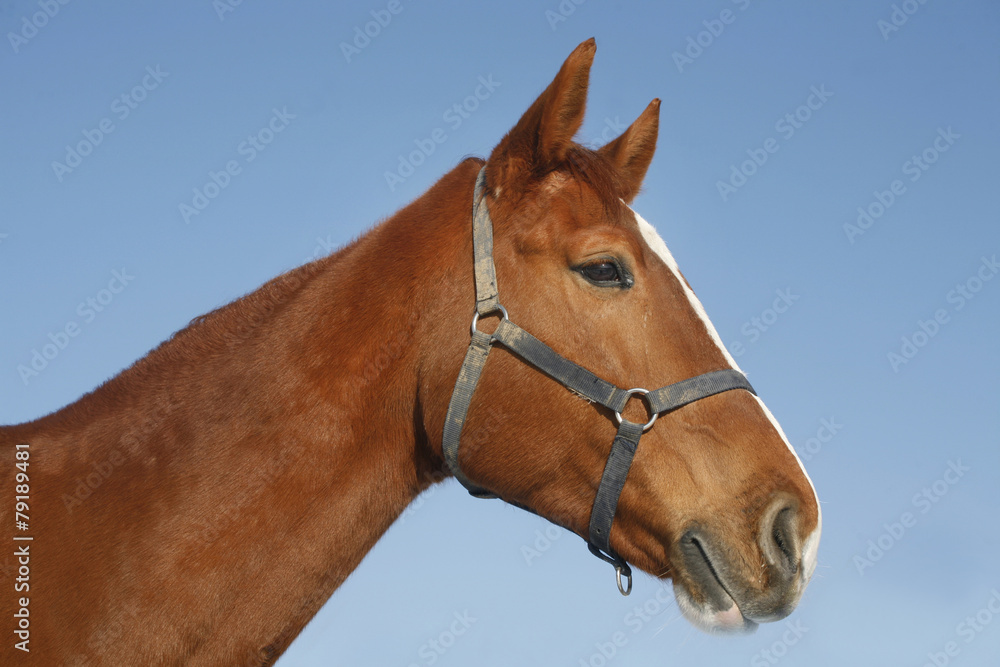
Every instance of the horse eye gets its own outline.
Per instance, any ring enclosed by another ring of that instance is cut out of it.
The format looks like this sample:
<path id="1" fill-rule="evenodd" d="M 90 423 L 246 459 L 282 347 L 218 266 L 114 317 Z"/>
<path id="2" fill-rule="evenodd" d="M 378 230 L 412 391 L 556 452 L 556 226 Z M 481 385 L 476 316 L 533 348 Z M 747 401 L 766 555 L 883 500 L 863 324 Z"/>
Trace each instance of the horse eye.
<path id="1" fill-rule="evenodd" d="M 598 284 L 620 284 L 623 280 L 616 264 L 608 261 L 601 261 L 584 266 L 580 270 L 583 276 L 592 282 Z"/>

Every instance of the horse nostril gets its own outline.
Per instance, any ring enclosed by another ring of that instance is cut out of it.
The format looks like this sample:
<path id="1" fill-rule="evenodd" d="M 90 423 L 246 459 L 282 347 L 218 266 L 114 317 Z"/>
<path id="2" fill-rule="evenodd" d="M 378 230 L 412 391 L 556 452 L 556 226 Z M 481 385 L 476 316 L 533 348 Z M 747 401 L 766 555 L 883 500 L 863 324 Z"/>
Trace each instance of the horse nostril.
<path id="1" fill-rule="evenodd" d="M 801 558 L 801 547 L 798 535 L 797 516 L 797 510 L 785 502 L 778 501 L 764 515 L 761 527 L 761 546 L 764 555 L 769 564 L 788 577 L 797 574 Z"/>

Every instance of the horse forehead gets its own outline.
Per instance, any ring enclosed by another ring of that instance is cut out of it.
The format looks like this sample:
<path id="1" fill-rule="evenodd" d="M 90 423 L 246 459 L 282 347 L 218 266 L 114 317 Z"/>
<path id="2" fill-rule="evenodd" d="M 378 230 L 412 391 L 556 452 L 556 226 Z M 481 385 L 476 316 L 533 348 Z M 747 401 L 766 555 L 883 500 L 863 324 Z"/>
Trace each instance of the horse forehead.
<path id="1" fill-rule="evenodd" d="M 543 195 L 554 196 L 573 180 L 568 174 L 560 171 L 554 171 L 545 176 L 541 184 L 540 190 Z"/>
<path id="2" fill-rule="evenodd" d="M 540 202 L 560 202 L 577 215 L 579 223 L 608 223 L 616 227 L 634 227 L 634 213 L 623 200 L 617 198 L 602 196 L 600 190 L 591 183 L 566 172 L 557 170 L 546 175 L 541 181 L 536 190 Z"/>

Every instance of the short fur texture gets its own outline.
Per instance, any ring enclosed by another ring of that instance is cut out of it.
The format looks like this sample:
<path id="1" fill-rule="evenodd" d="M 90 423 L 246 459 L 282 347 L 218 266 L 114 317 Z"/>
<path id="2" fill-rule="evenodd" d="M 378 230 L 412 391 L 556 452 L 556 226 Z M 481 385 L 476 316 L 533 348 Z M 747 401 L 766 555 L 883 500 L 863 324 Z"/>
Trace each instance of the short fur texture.
<path id="1" fill-rule="evenodd" d="M 444 176 L 425 194 L 342 250 L 273 279 L 256 291 L 191 323 L 128 369 L 74 403 L 34 422 L 0 428 L 0 481 L 13 490 L 17 443 L 28 443 L 32 526 L 30 599 L 33 665 L 271 665 L 407 505 L 425 488 L 445 477 L 440 445 L 444 415 L 465 349 L 473 306 L 471 215 L 473 184 L 483 161 L 469 158 Z M 566 356 L 622 387 L 657 387 L 729 365 L 685 297 L 678 279 L 644 242 L 629 208 L 655 151 L 659 102 L 655 99 L 624 135 L 595 152 L 572 143 L 582 121 L 594 44 L 591 39 L 573 51 L 553 81 L 490 155 L 487 170 L 501 300 L 516 322 Z M 819 525 L 818 505 L 807 479 L 752 395 L 734 390 L 663 415 L 640 445 L 610 536 L 616 551 L 645 571 L 672 579 L 699 613 L 712 615 L 728 593 L 746 619 L 768 620 L 788 614 L 804 588 L 800 545 Z M 582 535 L 615 429 L 611 416 L 497 348 L 486 367 L 462 437 L 461 464 L 468 476 Z M 13 502 L 0 502 L 4 583 L 0 614 L 9 629 L 14 612 Z M 636 278 L 630 289 L 593 286 L 576 269 L 601 258 L 614 258 Z M 22 657 L 5 631 L 0 664 L 14 664 Z M 642 421 L 638 403 L 627 413 Z"/>

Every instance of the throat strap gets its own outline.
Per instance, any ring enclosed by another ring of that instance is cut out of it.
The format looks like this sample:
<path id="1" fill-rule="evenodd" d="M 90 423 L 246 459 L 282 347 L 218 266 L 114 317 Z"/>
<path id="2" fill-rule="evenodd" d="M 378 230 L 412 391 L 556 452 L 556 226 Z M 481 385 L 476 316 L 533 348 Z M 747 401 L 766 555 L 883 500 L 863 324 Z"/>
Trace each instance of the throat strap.
<path id="1" fill-rule="evenodd" d="M 463 472 L 458 462 L 458 452 L 461 434 L 471 401 L 492 345 L 492 338 L 487 334 L 477 331 L 472 334 L 472 340 L 468 348 L 451 398 L 446 416 L 442 442 L 442 447 L 445 460 L 452 473 L 472 495 L 481 498 L 496 498 L 497 496 L 471 482 Z"/>

